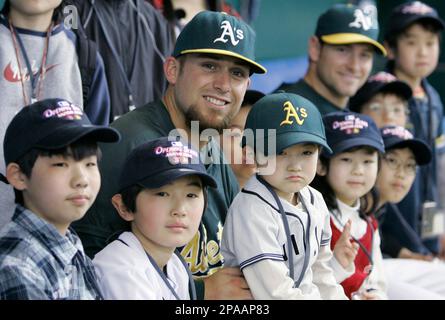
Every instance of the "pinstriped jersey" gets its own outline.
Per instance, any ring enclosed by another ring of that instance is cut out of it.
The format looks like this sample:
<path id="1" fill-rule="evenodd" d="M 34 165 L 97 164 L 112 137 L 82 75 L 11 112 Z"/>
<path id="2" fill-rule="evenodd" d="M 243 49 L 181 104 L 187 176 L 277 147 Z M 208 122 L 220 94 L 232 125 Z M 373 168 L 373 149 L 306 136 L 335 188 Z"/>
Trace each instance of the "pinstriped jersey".
<path id="1" fill-rule="evenodd" d="M 300 192 L 308 211 L 304 210 L 300 202 L 296 207 L 285 200 L 281 199 L 284 210 L 289 224 L 293 250 L 289 253 L 284 225 L 277 205 L 271 193 L 256 177 L 252 177 L 241 192 L 237 195 L 229 210 L 223 232 L 222 251 L 226 266 L 240 266 L 241 270 L 260 261 L 267 259 L 285 262 L 289 268 L 287 255 L 292 254 L 294 263 L 294 281 L 302 280 L 296 285 L 304 292 L 313 290 L 314 275 L 311 268 L 317 260 L 320 248 L 329 246 L 331 236 L 330 219 L 328 210 L 320 193 L 311 187 L 305 187 Z"/>

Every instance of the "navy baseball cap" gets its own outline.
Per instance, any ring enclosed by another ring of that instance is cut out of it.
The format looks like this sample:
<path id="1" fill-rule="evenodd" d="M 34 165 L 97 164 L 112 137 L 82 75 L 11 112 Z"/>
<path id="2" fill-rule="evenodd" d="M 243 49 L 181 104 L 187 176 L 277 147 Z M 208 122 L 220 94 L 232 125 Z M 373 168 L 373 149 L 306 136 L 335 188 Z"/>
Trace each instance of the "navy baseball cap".
<path id="1" fill-rule="evenodd" d="M 399 33 L 405 29 L 410 25 L 415 22 L 421 20 L 428 20 L 432 22 L 440 30 L 444 29 L 445 25 L 444 21 L 440 18 L 436 10 L 430 6 L 420 1 L 409 1 L 411 2 L 404 3 L 394 8 L 389 18 L 388 23 L 387 30 L 385 34 L 385 40 L 387 40 Z"/>
<path id="2" fill-rule="evenodd" d="M 119 132 L 115 129 L 105 126 L 93 125 L 80 107 L 68 101 L 61 99 L 46 99 L 34 103 L 21 109 L 14 117 L 8 126 L 5 135 L 3 147 L 6 166 L 10 163 L 18 160 L 33 148 L 38 148 L 48 150 L 53 150 L 65 147 L 86 136 L 90 137 L 98 142 L 117 142 L 120 138 Z"/>
<path id="3" fill-rule="evenodd" d="M 329 158 L 355 147 L 364 146 L 368 146 L 374 148 L 381 153 L 385 153 L 385 147 L 380 132 L 372 118 L 366 115 L 352 112 L 334 112 L 325 115 L 323 118 L 324 125 L 326 130 L 327 141 L 333 152 L 332 154 L 323 153 L 323 156 Z"/>
<path id="4" fill-rule="evenodd" d="M 379 28 L 376 16 L 369 12 L 365 12 L 358 6 L 351 4 L 336 4 L 332 6 L 318 18 L 315 35 L 327 44 L 340 45 L 358 43 L 367 43 L 373 46 L 376 50 L 378 52 L 385 56 L 386 54 L 386 50 L 378 41 Z"/>
<path id="5" fill-rule="evenodd" d="M 313 143 L 322 146 L 328 152 L 332 151 L 326 141 L 325 131 L 320 113 L 317 107 L 310 101 L 296 94 L 284 92 L 279 92 L 273 94 L 267 95 L 256 102 L 250 111 L 247 118 L 242 142 L 242 146 L 248 145 L 253 148 L 255 152 L 259 151 L 268 156 L 269 144 L 274 142 L 268 141 L 271 139 L 270 130 L 276 130 L 276 150 L 272 150 L 278 155 L 286 148 L 296 144 L 305 143 Z M 254 139 L 247 139 L 252 132 Z"/>
<path id="6" fill-rule="evenodd" d="M 123 166 L 119 181 L 119 191 L 134 185 L 142 185 L 143 187 L 151 189 L 158 188 L 179 178 L 190 175 L 196 175 L 200 177 L 204 186 L 210 186 L 216 188 L 217 184 L 214 178 L 207 173 L 205 167 L 199 157 L 199 152 L 195 151 L 190 145 L 180 140 L 164 137 L 149 141 L 139 146 L 132 151 L 128 156 Z"/>
<path id="7" fill-rule="evenodd" d="M 409 100 L 412 96 L 412 91 L 409 85 L 406 83 L 397 79 L 395 76 L 389 73 L 383 71 L 375 74 L 369 77 L 366 82 L 349 101 L 349 110 L 356 112 L 360 112 L 364 104 L 373 98 L 376 94 L 381 93 L 392 93 L 402 97 L 406 100 Z"/>
<path id="8" fill-rule="evenodd" d="M 263 74 L 267 72 L 266 68 L 255 61 L 255 41 L 256 35 L 253 29 L 243 21 L 231 15 L 222 12 L 206 11 L 202 11 L 194 16 L 192 20 L 187 24 L 178 36 L 172 56 L 177 57 L 184 54 L 193 53 L 207 53 L 233 57 L 241 60 L 250 66 L 251 72 Z"/>
<path id="9" fill-rule="evenodd" d="M 418 165 L 424 165 L 430 163 L 432 156 L 432 152 L 430 148 L 426 143 L 419 139 L 415 139 L 411 133 L 411 132 L 400 126 L 386 126 L 381 128 L 381 133 L 385 146 L 386 151 L 394 149 L 407 148 L 411 149 Z"/>

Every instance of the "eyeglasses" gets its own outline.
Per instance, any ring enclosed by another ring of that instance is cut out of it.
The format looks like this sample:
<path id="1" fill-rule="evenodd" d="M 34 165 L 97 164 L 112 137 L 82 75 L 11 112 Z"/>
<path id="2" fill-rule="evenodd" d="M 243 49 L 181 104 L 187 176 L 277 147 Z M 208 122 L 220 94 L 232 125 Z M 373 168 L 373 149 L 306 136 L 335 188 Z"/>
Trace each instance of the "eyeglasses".
<path id="1" fill-rule="evenodd" d="M 395 170 L 399 170 L 399 168 L 403 167 L 403 169 L 406 174 L 413 175 L 416 173 L 417 164 L 415 161 L 411 161 L 403 162 L 393 156 L 385 155 L 383 158 L 390 169 Z"/>
<path id="2" fill-rule="evenodd" d="M 401 104 L 393 104 L 389 105 L 378 103 L 371 103 L 368 107 L 368 108 L 371 112 L 380 114 L 384 111 L 387 113 L 392 113 L 395 115 L 409 115 L 409 110 L 405 105 Z"/>

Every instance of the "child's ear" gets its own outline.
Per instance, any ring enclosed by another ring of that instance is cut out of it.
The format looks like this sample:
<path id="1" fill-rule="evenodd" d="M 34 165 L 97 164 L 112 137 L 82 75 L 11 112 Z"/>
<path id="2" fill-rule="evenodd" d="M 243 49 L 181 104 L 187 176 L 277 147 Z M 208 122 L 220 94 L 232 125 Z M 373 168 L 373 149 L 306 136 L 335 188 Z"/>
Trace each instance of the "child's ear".
<path id="1" fill-rule="evenodd" d="M 385 57 L 389 60 L 394 60 L 395 58 L 395 56 L 394 49 L 390 47 L 390 46 L 387 41 L 384 41 L 384 46 L 387 52 L 387 57 Z"/>
<path id="2" fill-rule="evenodd" d="M 22 191 L 26 189 L 27 187 L 27 182 L 28 180 L 26 176 L 21 170 L 20 166 L 16 163 L 10 163 L 6 168 L 6 177 L 9 183 L 16 189 Z"/>
<path id="3" fill-rule="evenodd" d="M 317 163 L 317 175 L 321 176 L 325 176 L 327 174 L 327 170 L 326 166 L 322 164 L 321 160 L 319 159 Z"/>
<path id="4" fill-rule="evenodd" d="M 111 201 L 113 205 L 118 212 L 121 217 L 126 221 L 130 221 L 129 222 L 134 220 L 134 213 L 128 210 L 124 203 L 123 204 L 122 195 L 120 194 L 116 194 L 112 197 Z"/>

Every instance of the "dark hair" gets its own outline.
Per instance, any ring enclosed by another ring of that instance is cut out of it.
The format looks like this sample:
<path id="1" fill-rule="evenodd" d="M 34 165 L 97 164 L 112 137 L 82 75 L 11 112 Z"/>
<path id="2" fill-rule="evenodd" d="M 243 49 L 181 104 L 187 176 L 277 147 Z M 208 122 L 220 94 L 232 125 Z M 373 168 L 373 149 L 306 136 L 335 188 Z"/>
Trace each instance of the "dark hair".
<path id="1" fill-rule="evenodd" d="M 397 42 L 403 34 L 405 34 L 406 30 L 412 26 L 416 24 L 419 25 L 426 30 L 431 32 L 434 34 L 438 35 L 439 39 L 439 44 L 441 43 L 442 39 L 441 31 L 442 31 L 441 27 L 439 27 L 437 23 L 431 21 L 426 19 L 421 19 L 415 21 L 407 26 L 403 29 L 397 32 L 393 32 L 386 34 L 385 39 L 385 40 L 388 44 L 390 48 L 398 50 L 397 49 Z"/>
<path id="2" fill-rule="evenodd" d="M 69 3 L 65 0 L 62 0 L 59 6 L 55 8 L 53 14 L 52 19 L 56 24 L 61 22 L 63 19 L 63 11 L 64 7 Z M 10 9 L 10 1 L 6 0 L 3 8 L 0 12 L 2 14 L 6 17 L 9 15 Z"/>
<path id="3" fill-rule="evenodd" d="M 329 184 L 327 180 L 327 176 L 329 172 L 330 166 L 330 159 L 322 155 L 318 158 L 321 163 L 326 169 L 326 175 L 322 176 L 317 174 L 314 179 L 310 185 L 317 190 L 322 194 L 327 206 L 330 211 L 338 210 L 338 207 L 335 193 Z M 359 213 L 362 218 L 372 215 L 376 210 L 378 205 L 379 197 L 377 189 L 374 186 L 367 194 L 363 195 L 360 199 L 360 204 Z M 372 147 L 364 146 L 359 146 L 343 151 L 346 152 L 353 152 L 359 150 L 363 150 L 370 154 L 378 151 Z M 378 168 L 380 168 L 380 162 L 381 160 L 379 155 Z"/>
<path id="4" fill-rule="evenodd" d="M 15 162 L 19 166 L 22 173 L 29 179 L 32 175 L 32 170 L 38 157 L 50 157 L 54 156 L 71 157 L 76 161 L 79 161 L 87 157 L 96 155 L 100 161 L 101 153 L 96 141 L 87 136 L 76 141 L 68 146 L 58 149 L 51 150 L 45 149 L 33 148 L 23 156 Z M 14 189 L 15 197 L 15 202 L 21 205 L 24 205 L 23 196 L 22 191 Z"/>

